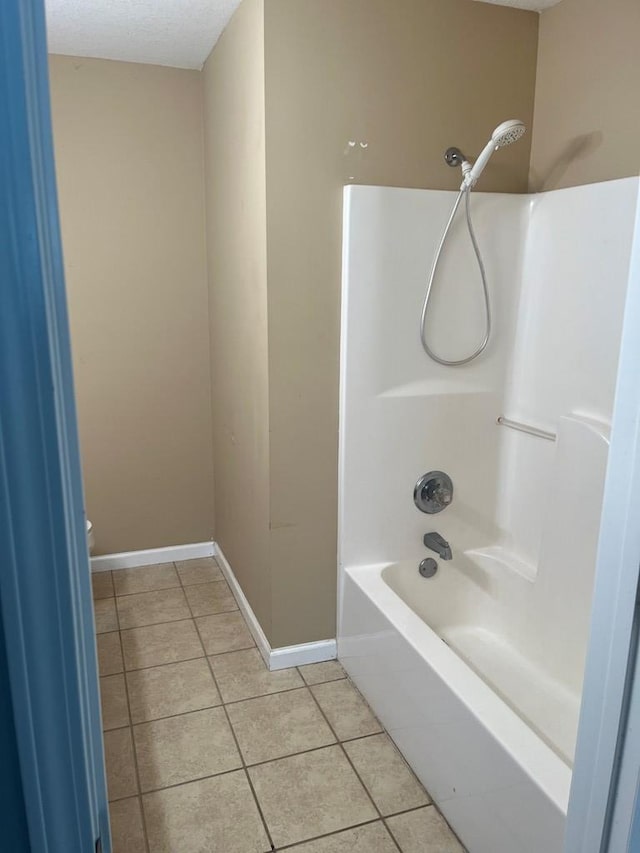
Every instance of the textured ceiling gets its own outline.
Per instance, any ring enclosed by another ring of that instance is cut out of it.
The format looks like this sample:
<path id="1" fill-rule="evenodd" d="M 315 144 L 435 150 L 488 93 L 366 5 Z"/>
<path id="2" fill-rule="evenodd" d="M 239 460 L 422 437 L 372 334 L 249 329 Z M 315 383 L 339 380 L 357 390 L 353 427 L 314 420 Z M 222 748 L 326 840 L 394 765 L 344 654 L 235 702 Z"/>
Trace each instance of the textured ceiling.
<path id="1" fill-rule="evenodd" d="M 187 68 L 200 68 L 239 4 L 241 0 L 46 0 L 49 49 L 51 53 L 129 61 Z M 479 1 L 540 11 L 556 4 L 560 0 L 479 0 Z"/>
<path id="2" fill-rule="evenodd" d="M 241 0 L 46 0 L 49 52 L 70 55 L 111 59 L 188 68 L 200 68 Z"/>

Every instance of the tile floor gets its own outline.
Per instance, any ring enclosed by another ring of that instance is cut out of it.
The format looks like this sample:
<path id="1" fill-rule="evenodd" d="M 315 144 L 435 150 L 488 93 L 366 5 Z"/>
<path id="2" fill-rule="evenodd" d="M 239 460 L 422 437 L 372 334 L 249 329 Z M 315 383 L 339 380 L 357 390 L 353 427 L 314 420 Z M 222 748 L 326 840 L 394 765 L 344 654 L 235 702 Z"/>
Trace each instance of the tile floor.
<path id="1" fill-rule="evenodd" d="M 95 574 L 93 581 L 107 770 L 114 853 L 268 853 L 273 850 L 310 853 L 463 853 L 462 847 L 337 661 L 272 672 L 267 670 L 215 560 L 208 558 Z"/>

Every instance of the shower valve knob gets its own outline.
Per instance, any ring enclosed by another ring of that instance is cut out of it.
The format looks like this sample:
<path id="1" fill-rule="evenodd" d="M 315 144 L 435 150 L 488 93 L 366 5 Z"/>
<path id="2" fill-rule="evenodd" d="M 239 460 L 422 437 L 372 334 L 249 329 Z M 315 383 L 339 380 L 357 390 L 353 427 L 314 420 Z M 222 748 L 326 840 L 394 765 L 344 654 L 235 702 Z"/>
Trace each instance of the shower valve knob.
<path id="1" fill-rule="evenodd" d="M 417 482 L 414 489 L 414 503 L 419 510 L 428 514 L 434 514 L 446 509 L 453 499 L 453 484 L 450 477 L 442 471 L 431 471 L 421 477 Z"/>

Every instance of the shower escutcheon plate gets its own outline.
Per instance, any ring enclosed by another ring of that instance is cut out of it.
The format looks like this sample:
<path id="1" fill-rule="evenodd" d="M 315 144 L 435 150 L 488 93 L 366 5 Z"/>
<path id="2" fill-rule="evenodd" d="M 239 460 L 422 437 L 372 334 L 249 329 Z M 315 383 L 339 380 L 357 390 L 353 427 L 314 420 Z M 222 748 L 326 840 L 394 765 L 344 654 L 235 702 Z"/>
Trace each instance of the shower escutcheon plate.
<path id="1" fill-rule="evenodd" d="M 430 471 L 422 476 L 417 482 L 414 489 L 414 503 L 419 510 L 427 514 L 434 514 L 446 509 L 453 499 L 453 484 L 451 478 L 443 471 Z"/>

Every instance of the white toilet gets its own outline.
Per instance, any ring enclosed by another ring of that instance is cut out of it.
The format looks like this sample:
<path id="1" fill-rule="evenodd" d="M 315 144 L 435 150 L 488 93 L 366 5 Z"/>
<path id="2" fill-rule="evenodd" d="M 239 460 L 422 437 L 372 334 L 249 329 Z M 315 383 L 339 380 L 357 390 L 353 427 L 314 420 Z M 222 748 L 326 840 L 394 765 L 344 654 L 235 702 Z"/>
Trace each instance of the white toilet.
<path id="1" fill-rule="evenodd" d="M 86 519 L 87 542 L 90 555 L 93 551 L 95 545 L 95 541 L 93 529 L 93 526 L 90 520 Z"/>

